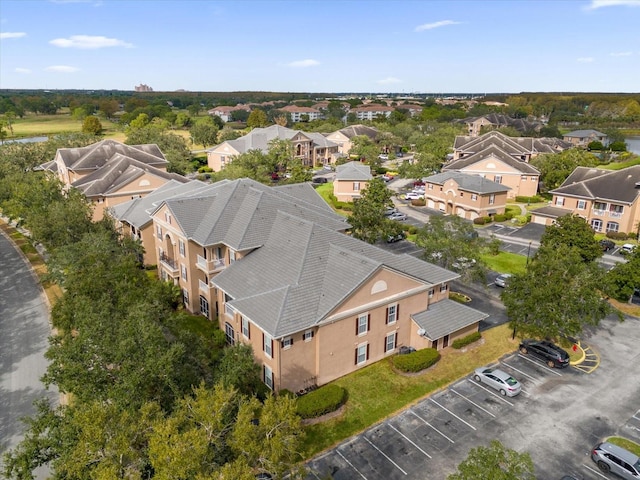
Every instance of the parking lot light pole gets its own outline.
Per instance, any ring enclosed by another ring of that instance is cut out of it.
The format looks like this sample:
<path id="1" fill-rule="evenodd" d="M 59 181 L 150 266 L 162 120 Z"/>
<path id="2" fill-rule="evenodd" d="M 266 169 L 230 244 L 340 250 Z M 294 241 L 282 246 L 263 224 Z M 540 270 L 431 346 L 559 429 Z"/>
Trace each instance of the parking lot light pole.
<path id="1" fill-rule="evenodd" d="M 529 242 L 528 247 L 527 254 L 526 265 L 528 266 L 530 255 L 530 251 L 532 242 Z"/>

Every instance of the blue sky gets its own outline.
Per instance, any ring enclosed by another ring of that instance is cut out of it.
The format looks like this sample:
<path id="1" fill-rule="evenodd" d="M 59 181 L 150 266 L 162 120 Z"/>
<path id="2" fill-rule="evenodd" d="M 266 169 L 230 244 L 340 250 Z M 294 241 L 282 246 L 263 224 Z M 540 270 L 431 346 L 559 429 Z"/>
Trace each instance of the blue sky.
<path id="1" fill-rule="evenodd" d="M 406 0 L 371 1 L 359 0 L 218 1 L 190 0 L 0 0 L 0 88 L 51 89 L 107 89 L 130 90 L 142 82 L 157 90 L 319 92 L 399 92 L 410 93 L 558 91 L 573 92 L 640 92 L 640 0 L 492 0 L 444 1 Z"/>

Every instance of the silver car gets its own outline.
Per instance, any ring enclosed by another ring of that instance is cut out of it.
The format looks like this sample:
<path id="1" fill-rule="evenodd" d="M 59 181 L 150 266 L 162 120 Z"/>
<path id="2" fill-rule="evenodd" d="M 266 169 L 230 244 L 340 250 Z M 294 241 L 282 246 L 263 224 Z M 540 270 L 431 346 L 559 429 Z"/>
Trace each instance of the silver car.
<path id="1" fill-rule="evenodd" d="M 607 442 L 598 443 L 592 450 L 591 455 L 592 460 L 596 463 L 601 471 L 605 473 L 613 473 L 625 479 L 636 480 L 640 477 L 640 458 L 631 452 L 614 444 Z"/>
<path id="2" fill-rule="evenodd" d="M 499 287 L 505 288 L 506 287 L 509 280 L 512 275 L 510 274 L 501 274 L 496 277 L 495 281 L 495 285 Z"/>
<path id="3" fill-rule="evenodd" d="M 493 388 L 498 391 L 504 396 L 512 397 L 518 395 L 521 390 L 521 386 L 519 382 L 507 373 L 497 368 L 482 367 L 475 370 L 474 379 L 479 383 L 483 383 Z"/>

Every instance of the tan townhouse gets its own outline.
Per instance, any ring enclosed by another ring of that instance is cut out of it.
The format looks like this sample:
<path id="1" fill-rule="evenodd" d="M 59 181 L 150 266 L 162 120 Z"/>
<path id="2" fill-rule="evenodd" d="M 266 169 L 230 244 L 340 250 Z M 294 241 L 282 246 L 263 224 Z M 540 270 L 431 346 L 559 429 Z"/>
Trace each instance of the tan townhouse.
<path id="1" fill-rule="evenodd" d="M 251 106 L 239 104 L 235 106 L 218 106 L 208 110 L 208 114 L 212 116 L 218 116 L 225 123 L 233 121 L 233 113 L 237 111 L 242 110 L 247 112 L 251 112 Z"/>
<path id="2" fill-rule="evenodd" d="M 361 191 L 365 189 L 373 177 L 370 171 L 370 167 L 357 161 L 351 161 L 336 167 L 336 175 L 333 184 L 333 192 L 339 202 L 352 202 L 361 196 Z"/>
<path id="3" fill-rule="evenodd" d="M 515 129 L 522 133 L 537 131 L 544 125 L 540 122 L 536 121 L 531 121 L 527 119 L 515 118 L 503 114 L 495 113 L 491 113 L 486 115 L 475 117 L 468 117 L 458 121 L 467 125 L 468 136 L 477 137 L 481 134 L 482 128 L 488 126 L 493 128 L 510 127 Z"/>
<path id="4" fill-rule="evenodd" d="M 290 116 L 291 122 L 295 123 L 303 121 L 311 121 L 321 119 L 323 116 L 321 111 L 315 108 L 298 106 L 296 105 L 288 105 L 277 110 L 285 113 Z"/>
<path id="5" fill-rule="evenodd" d="M 85 147 L 58 149 L 53 161 L 41 165 L 40 169 L 55 173 L 66 188 L 75 188 L 81 191 L 92 204 L 94 221 L 102 220 L 105 210 L 135 198 L 143 197 L 170 181 L 183 183 L 189 181 L 180 175 L 166 172 L 168 162 L 157 145 L 128 145 L 112 140 L 104 140 Z"/>
<path id="6" fill-rule="evenodd" d="M 570 143 L 574 146 L 583 147 L 587 147 L 589 143 L 596 141 L 601 143 L 604 145 L 608 145 L 608 136 L 601 132 L 591 129 L 586 129 L 584 130 L 578 130 L 567 133 L 563 135 L 563 140 Z"/>
<path id="7" fill-rule="evenodd" d="M 561 215 L 572 214 L 579 215 L 589 223 L 595 232 L 603 233 L 610 232 L 621 232 L 638 234 L 640 230 L 640 166 L 634 166 L 616 171 L 584 167 L 577 167 L 567 178 L 560 187 L 551 191 L 553 195 L 550 205 L 532 211 L 532 222 L 548 225 Z"/>
<path id="8" fill-rule="evenodd" d="M 351 125 L 326 135 L 328 140 L 338 145 L 338 153 L 342 156 L 347 156 L 349 153 L 353 144 L 353 138 L 359 136 L 367 136 L 371 141 L 375 142 L 378 134 L 378 130 L 372 127 L 361 125 Z"/>
<path id="9" fill-rule="evenodd" d="M 478 217 L 491 216 L 504 213 L 507 200 L 508 186 L 492 181 L 477 175 L 473 175 L 452 171 L 448 171 L 428 177 L 423 180 L 425 184 L 425 201 L 427 207 L 441 211 L 447 214 L 453 214 L 469 220 L 473 220 Z"/>
<path id="10" fill-rule="evenodd" d="M 160 276 L 181 286 L 186 309 L 218 322 L 230 344 L 241 342 L 252 346 L 256 360 L 261 365 L 264 383 L 273 390 L 287 389 L 295 392 L 326 383 L 395 353 L 402 346 L 446 348 L 454 339 L 476 331 L 485 314 L 448 299 L 449 285 L 459 275 L 408 255 L 396 255 L 355 239 L 344 233 L 349 227 L 343 218 L 334 213 L 309 184 L 268 187 L 248 179 L 218 182 L 203 189 L 173 196 L 159 203 L 150 215 L 153 223 L 153 245 L 145 247 L 156 252 Z"/>
<path id="11" fill-rule="evenodd" d="M 311 167 L 326 165 L 330 163 L 338 151 L 338 146 L 319 133 L 311 132 L 304 132 L 287 128 L 279 125 L 273 125 L 265 128 L 255 128 L 249 133 L 237 139 L 226 141 L 207 150 L 207 156 L 208 166 L 214 171 L 219 172 L 237 156 L 252 150 L 258 150 L 264 153 L 268 152 L 270 142 L 274 140 L 289 140 L 293 146 L 295 158 L 300 159 L 304 165 Z"/>

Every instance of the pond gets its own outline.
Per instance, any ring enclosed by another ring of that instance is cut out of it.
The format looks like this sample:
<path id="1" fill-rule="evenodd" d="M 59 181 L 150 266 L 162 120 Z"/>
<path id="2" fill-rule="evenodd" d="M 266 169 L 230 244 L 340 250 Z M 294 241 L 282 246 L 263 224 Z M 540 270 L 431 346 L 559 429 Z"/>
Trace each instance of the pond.
<path id="1" fill-rule="evenodd" d="M 29 137 L 25 138 L 8 140 L 0 141 L 0 144 L 13 143 L 32 143 L 43 142 L 48 140 L 48 137 L 44 136 L 40 136 L 36 137 Z"/>
<path id="2" fill-rule="evenodd" d="M 636 154 L 640 155 L 640 137 L 636 136 L 637 137 L 629 137 L 625 138 L 625 142 L 627 145 L 627 150 Z"/>

